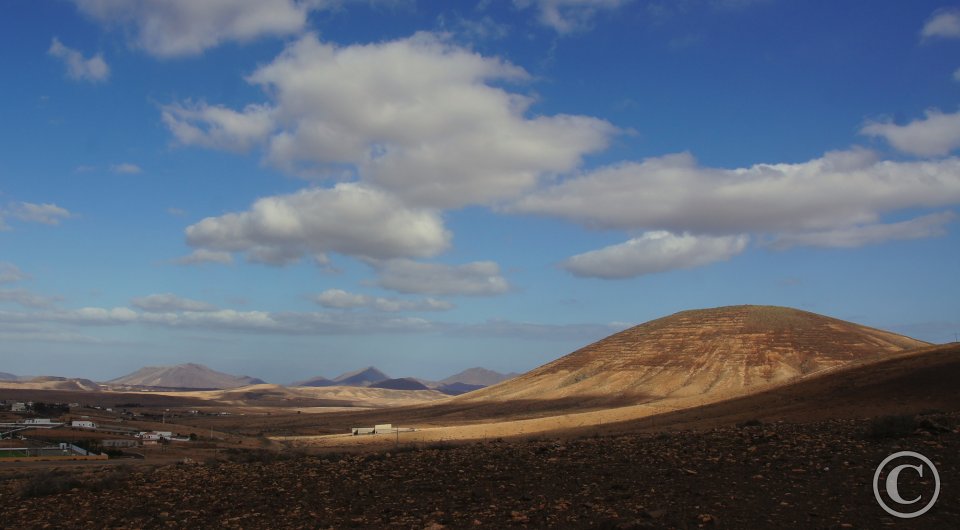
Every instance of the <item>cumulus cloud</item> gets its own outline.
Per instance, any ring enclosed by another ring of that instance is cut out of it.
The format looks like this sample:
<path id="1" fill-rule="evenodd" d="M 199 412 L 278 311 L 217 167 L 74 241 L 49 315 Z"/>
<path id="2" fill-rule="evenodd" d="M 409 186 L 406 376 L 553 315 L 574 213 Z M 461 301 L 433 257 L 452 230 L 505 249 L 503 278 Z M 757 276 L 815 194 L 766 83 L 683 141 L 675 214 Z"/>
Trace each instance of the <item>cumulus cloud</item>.
<path id="1" fill-rule="evenodd" d="M 427 257 L 435 255 L 448 248 L 452 235 L 445 229 L 440 214 L 430 210 L 407 208 L 389 193 L 357 183 L 341 183 L 331 188 L 308 188 L 292 194 L 259 198 L 248 211 L 207 218 L 186 229 L 187 242 L 195 248 L 219 252 L 246 252 L 250 260 L 276 264 L 285 264 L 310 254 L 334 252 L 362 258 L 383 259 L 398 257 Z"/>
<path id="2" fill-rule="evenodd" d="M 946 155 L 960 146 L 960 112 L 945 114 L 936 109 L 932 109 L 925 112 L 925 118 L 916 120 L 904 125 L 897 125 L 891 122 L 870 122 L 862 128 L 860 132 L 865 135 L 883 137 L 895 148 L 903 152 L 920 156 L 935 156 Z"/>
<path id="3" fill-rule="evenodd" d="M 875 223 L 886 213 L 909 208 L 933 208 L 960 202 L 960 159 L 901 162 L 879 160 L 874 153 L 863 149 L 827 153 L 823 157 L 797 164 L 759 164 L 744 168 L 722 169 L 699 166 L 690 154 L 675 154 L 601 168 L 530 194 L 504 209 L 509 212 L 550 215 L 582 223 L 593 228 L 637 230 L 664 230 L 675 233 L 689 232 L 695 235 L 726 235 L 818 232 Z"/>
<path id="4" fill-rule="evenodd" d="M 230 252 L 220 251 L 216 251 L 205 249 L 196 249 L 190 254 L 175 259 L 174 262 L 181 265 L 196 265 L 206 263 L 210 263 L 229 264 L 233 263 L 233 258 Z"/>
<path id="5" fill-rule="evenodd" d="M 129 163 L 119 163 L 111 166 L 111 170 L 116 173 L 125 174 L 138 174 L 142 172 L 142 168 L 135 164 Z"/>
<path id="6" fill-rule="evenodd" d="M 106 26 L 118 26 L 130 32 L 136 45 L 153 55 L 160 57 L 195 55 L 226 42 L 246 42 L 262 36 L 282 36 L 299 32 L 304 28 L 309 9 L 325 6 L 328 2 L 285 0 L 73 0 L 81 12 Z"/>
<path id="7" fill-rule="evenodd" d="M 375 264 L 379 274 L 378 285 L 384 288 L 403 293 L 412 293 L 432 295 L 466 295 L 485 296 L 501 294 L 510 291 L 510 285 L 501 274 L 498 264 L 491 261 L 481 261 L 458 265 L 451 265 L 419 262 L 405 259 L 396 259 L 380 262 Z"/>
<path id="8" fill-rule="evenodd" d="M 326 308 L 343 309 L 365 308 L 385 312 L 414 311 L 443 311 L 453 309 L 454 305 L 449 302 L 432 298 L 409 300 L 394 298 L 377 297 L 349 292 L 338 289 L 330 289 L 311 297 L 313 301 Z"/>
<path id="9" fill-rule="evenodd" d="M 562 34 L 568 33 L 587 28 L 597 12 L 604 10 L 613 10 L 629 2 L 629 0 L 515 0 L 516 5 L 522 8 L 532 7 L 537 8 L 540 22 Z"/>
<path id="10" fill-rule="evenodd" d="M 86 58 L 78 51 L 62 44 L 57 38 L 53 38 L 49 49 L 48 54 L 61 60 L 67 68 L 67 74 L 71 79 L 94 82 L 106 81 L 109 76 L 110 70 L 102 55 L 97 54 L 90 58 Z"/>
<path id="11" fill-rule="evenodd" d="M 609 279 L 618 279 L 627 278 L 679 269 L 688 269 L 731 258 L 744 250 L 749 240 L 748 236 L 695 236 L 688 234 L 677 235 L 664 231 L 653 231 L 619 244 L 573 256 L 564 261 L 561 266 L 576 276 Z"/>
<path id="12" fill-rule="evenodd" d="M 956 215 L 948 211 L 927 215 L 896 223 L 861 225 L 805 234 L 785 234 L 777 236 L 770 244 L 772 247 L 781 249 L 796 246 L 815 246 L 839 248 L 854 248 L 884 241 L 918 239 L 940 236 L 946 234 L 945 225 L 955 219 Z"/>
<path id="13" fill-rule="evenodd" d="M 926 22 L 921 31 L 921 36 L 923 39 L 938 38 L 960 38 L 960 9 L 954 8 L 945 8 L 935 11 L 933 14 Z"/>
<path id="14" fill-rule="evenodd" d="M 25 202 L 13 203 L 9 208 L 0 212 L 0 214 L 5 215 L 27 222 L 32 222 L 50 225 L 58 225 L 61 220 L 71 217 L 71 213 L 67 210 L 52 203 L 46 203 L 38 204 Z"/>
<path id="15" fill-rule="evenodd" d="M 315 35 L 306 35 L 290 45 L 274 61 L 257 69 L 247 80 L 262 87 L 271 100 L 269 104 L 249 105 L 240 111 L 203 104 L 173 104 L 164 108 L 163 119 L 179 143 L 241 151 L 262 140 L 270 163 L 292 173 L 355 178 L 385 188 L 410 205 L 445 208 L 493 202 L 531 189 L 542 176 L 565 172 L 578 167 L 584 155 L 604 149 L 616 129 L 604 120 L 574 115 L 526 116 L 533 99 L 507 90 L 493 82 L 529 80 L 526 71 L 496 58 L 484 57 L 433 34 L 419 33 L 409 38 L 382 43 L 341 47 L 320 42 Z"/>
<path id="16" fill-rule="evenodd" d="M 175 295 L 170 293 L 164 293 L 160 294 L 154 294 L 143 297 L 134 298 L 131 302 L 133 306 L 147 312 L 163 312 L 192 311 L 199 312 L 216 310 L 216 307 L 208 303 L 181 297 Z"/>
<path id="17" fill-rule="evenodd" d="M 8 262 L 0 262 L 0 283 L 9 283 L 18 282 L 29 278 L 29 276 L 21 271 L 15 264 Z"/>

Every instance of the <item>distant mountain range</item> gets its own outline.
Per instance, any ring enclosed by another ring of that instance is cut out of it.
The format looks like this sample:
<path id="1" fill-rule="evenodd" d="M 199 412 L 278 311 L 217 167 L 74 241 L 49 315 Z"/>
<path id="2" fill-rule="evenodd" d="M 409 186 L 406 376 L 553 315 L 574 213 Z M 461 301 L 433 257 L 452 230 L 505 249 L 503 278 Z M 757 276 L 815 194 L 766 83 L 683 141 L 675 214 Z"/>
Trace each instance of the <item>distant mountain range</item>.
<path id="1" fill-rule="evenodd" d="M 352 386 L 404 390 L 435 390 L 450 395 L 458 395 L 492 385 L 516 377 L 516 373 L 502 374 L 494 371 L 479 367 L 470 368 L 439 381 L 432 381 L 408 377 L 404 378 L 393 378 L 373 366 L 369 366 L 358 370 L 342 374 L 333 379 L 320 376 L 294 383 L 294 386 L 324 387 L 331 386 Z"/>
<path id="2" fill-rule="evenodd" d="M 108 381 L 107 384 L 115 386 L 139 386 L 196 389 L 224 389 L 264 383 L 263 380 L 246 376 L 236 376 L 216 371 L 203 365 L 191 363 L 172 366 L 162 366 L 144 367 L 130 374 Z"/>
<path id="3" fill-rule="evenodd" d="M 438 381 L 424 380 L 410 377 L 393 378 L 372 365 L 353 371 L 344 373 L 332 379 L 320 376 L 294 383 L 293 386 L 321 387 L 342 386 L 364 387 L 399 390 L 435 390 L 448 395 L 459 395 L 499 383 L 517 376 L 515 373 L 503 374 L 480 367 L 471 368 Z M 126 375 L 108 381 L 104 384 L 114 387 L 147 387 L 173 389 L 227 389 L 265 383 L 261 379 L 224 373 L 196 363 L 187 363 L 171 366 L 148 366 Z M 60 377 L 23 377 L 0 371 L 0 381 L 46 383 L 60 382 L 63 387 L 68 379 Z M 97 384 L 87 380 L 77 380 L 77 389 L 99 389 Z"/>

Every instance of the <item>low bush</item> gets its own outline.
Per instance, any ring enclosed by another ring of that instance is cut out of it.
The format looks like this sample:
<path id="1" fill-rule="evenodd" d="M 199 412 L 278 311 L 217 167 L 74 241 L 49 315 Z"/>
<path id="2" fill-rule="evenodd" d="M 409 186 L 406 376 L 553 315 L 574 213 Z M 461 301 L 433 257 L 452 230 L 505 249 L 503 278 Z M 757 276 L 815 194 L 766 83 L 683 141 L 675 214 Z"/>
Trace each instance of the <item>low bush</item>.
<path id="1" fill-rule="evenodd" d="M 32 498 L 46 496 L 69 491 L 72 489 L 82 487 L 82 484 L 78 478 L 69 474 L 55 470 L 42 471 L 32 475 L 20 485 L 19 494 L 21 498 Z"/>

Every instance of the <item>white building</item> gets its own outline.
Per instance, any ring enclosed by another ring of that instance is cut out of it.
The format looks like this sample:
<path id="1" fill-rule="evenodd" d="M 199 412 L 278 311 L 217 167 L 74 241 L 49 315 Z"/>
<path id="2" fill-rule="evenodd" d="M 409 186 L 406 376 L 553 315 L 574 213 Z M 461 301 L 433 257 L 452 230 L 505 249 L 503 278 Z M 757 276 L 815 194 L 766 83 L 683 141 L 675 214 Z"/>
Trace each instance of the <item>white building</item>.
<path id="1" fill-rule="evenodd" d="M 24 424 L 39 425 L 49 425 L 53 423 L 51 419 L 30 418 L 23 421 Z"/>
<path id="2" fill-rule="evenodd" d="M 11 405 L 11 411 L 14 412 L 24 412 L 28 409 L 27 408 L 26 404 L 22 402 L 16 402 Z"/>
<path id="3" fill-rule="evenodd" d="M 155 442 L 161 439 L 169 440 L 173 437 L 173 433 L 168 431 L 151 431 L 147 432 L 139 432 L 138 437 L 145 441 L 151 441 Z"/>
<path id="4" fill-rule="evenodd" d="M 79 428 L 83 428 L 96 429 L 98 425 L 92 421 L 86 420 L 73 420 L 70 427 Z"/>

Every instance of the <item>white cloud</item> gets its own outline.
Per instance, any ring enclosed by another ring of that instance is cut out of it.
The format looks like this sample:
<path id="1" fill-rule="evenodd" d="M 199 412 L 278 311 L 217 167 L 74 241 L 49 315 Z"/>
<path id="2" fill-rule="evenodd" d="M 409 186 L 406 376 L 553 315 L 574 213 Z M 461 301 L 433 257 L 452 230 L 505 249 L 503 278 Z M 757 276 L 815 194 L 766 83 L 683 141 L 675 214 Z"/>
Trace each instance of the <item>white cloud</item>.
<path id="1" fill-rule="evenodd" d="M 61 220 L 73 216 L 69 211 L 52 203 L 47 203 L 39 204 L 24 202 L 20 202 L 12 204 L 6 211 L 0 211 L 0 213 L 27 222 L 33 222 L 50 225 L 58 225 Z"/>
<path id="2" fill-rule="evenodd" d="M 562 34 L 586 29 L 598 11 L 607 10 L 613 10 L 629 2 L 629 0 L 514 0 L 521 9 L 534 5 L 539 12 L 539 18 L 540 22 Z"/>
<path id="3" fill-rule="evenodd" d="M 927 215 L 896 223 L 861 225 L 805 234 L 785 234 L 777 236 L 770 245 L 775 248 L 787 248 L 795 246 L 815 246 L 839 248 L 852 248 L 892 240 L 903 240 L 927 238 L 946 234 L 944 226 L 957 216 L 952 212 L 946 211 Z"/>
<path id="4" fill-rule="evenodd" d="M 38 295 L 24 289 L 13 289 L 11 290 L 0 290 L 0 302 L 12 302 L 25 307 L 44 308 L 53 306 L 55 302 L 62 298 Z"/>
<path id="5" fill-rule="evenodd" d="M 640 237 L 631 239 L 623 243 L 573 256 L 564 261 L 562 266 L 576 276 L 615 279 L 627 278 L 679 269 L 688 269 L 731 258 L 744 250 L 749 240 L 748 236 L 695 236 L 688 234 L 678 235 L 663 231 L 646 232 Z"/>
<path id="6" fill-rule="evenodd" d="M 409 300 L 393 298 L 377 297 L 347 292 L 339 289 L 329 289 L 312 297 L 313 301 L 324 307 L 338 309 L 366 308 L 384 312 L 413 311 L 443 311 L 453 309 L 454 305 L 449 302 L 432 298 L 427 298 L 415 300 Z"/>
<path id="7" fill-rule="evenodd" d="M 958 68 L 958 69 L 954 71 L 952 77 L 954 81 L 960 82 L 960 68 Z"/>
<path id="8" fill-rule="evenodd" d="M 332 188 L 308 188 L 292 194 L 259 198 L 248 211 L 207 218 L 186 229 L 187 242 L 195 248 L 224 252 L 246 252 L 250 260 L 283 265 L 307 255 L 333 252 L 363 258 L 382 259 L 398 257 L 427 257 L 435 255 L 448 247 L 452 236 L 444 227 L 441 217 L 435 211 L 405 208 L 396 198 L 385 192 L 356 183 L 341 183 Z"/>
<path id="9" fill-rule="evenodd" d="M 119 163 L 111 166 L 111 170 L 116 173 L 125 174 L 138 174 L 142 172 L 142 168 L 135 164 L 129 163 Z"/>
<path id="10" fill-rule="evenodd" d="M 926 39 L 937 37 L 944 38 L 960 38 L 960 9 L 952 8 L 946 8 L 935 11 L 927 21 L 921 31 L 921 38 Z"/>
<path id="11" fill-rule="evenodd" d="M 594 340 L 624 328 L 625 324 L 543 324 L 496 319 L 478 324 L 455 324 L 436 322 L 417 317 L 385 315 L 381 312 L 351 311 L 311 312 L 283 312 L 220 310 L 202 311 L 137 312 L 127 308 L 103 308 L 88 307 L 80 309 L 25 312 L 0 311 L 0 339 L 5 332 L 19 340 L 28 340 L 32 337 L 83 337 L 84 341 L 103 341 L 99 339 L 76 334 L 72 328 L 109 327 L 131 325 L 153 326 L 175 329 L 192 329 L 216 332 L 292 335 L 356 335 L 441 332 L 466 335 L 568 340 Z"/>
<path id="12" fill-rule="evenodd" d="M 141 315 L 144 323 L 176 328 L 193 328 L 260 333 L 298 334 L 317 335 L 366 333 L 399 333 L 432 331 L 437 327 L 434 323 L 419 318 L 407 317 L 385 318 L 381 315 L 370 313 L 338 312 L 278 312 L 220 310 L 208 312 L 155 313 Z"/>
<path id="13" fill-rule="evenodd" d="M 174 262 L 181 265 L 194 265 L 206 263 L 212 263 L 229 264 L 233 263 L 233 257 L 229 252 L 221 251 L 214 251 L 206 249 L 196 249 L 191 254 L 175 259 Z"/>
<path id="14" fill-rule="evenodd" d="M 273 109 L 263 105 L 247 105 L 241 113 L 222 106 L 211 106 L 204 103 L 188 103 L 182 104 L 171 104 L 163 107 L 161 117 L 179 143 L 186 145 L 197 145 L 210 148 L 241 152 L 266 139 L 274 128 Z"/>
<path id="15" fill-rule="evenodd" d="M 372 296 L 351 293 L 338 289 L 329 289 L 313 297 L 312 300 L 326 308 L 348 309 L 352 308 L 367 307 L 371 305 Z"/>
<path id="16" fill-rule="evenodd" d="M 889 122 L 870 122 L 860 130 L 861 134 L 872 136 L 879 136 L 884 138 L 897 149 L 906 153 L 921 156 L 931 156 L 946 155 L 960 147 L 960 112 L 945 114 L 936 109 L 932 109 L 925 112 L 925 118 L 916 120 L 902 126 Z"/>
<path id="17" fill-rule="evenodd" d="M 197 312 L 210 311 L 218 309 L 211 304 L 204 302 L 181 297 L 175 295 L 170 293 L 163 293 L 161 294 L 154 294 L 143 297 L 134 298 L 131 302 L 133 306 L 145 311 L 154 313 L 159 312 L 193 311 Z"/>
<path id="18" fill-rule="evenodd" d="M 312 335 L 428 332 L 442 329 L 444 325 L 413 317 L 385 317 L 381 314 L 361 312 L 287 312 L 241 311 L 222 309 L 209 311 L 137 312 L 125 307 L 110 309 L 91 307 L 69 310 L 52 310 L 27 313 L 22 312 L 0 311 L 0 330 L 18 326 L 36 327 L 41 324 L 50 323 L 72 326 L 118 326 L 136 324 L 174 328 L 202 329 L 212 331 L 228 331 L 296 335 Z"/>
<path id="19" fill-rule="evenodd" d="M 151 54 L 160 57 L 195 55 L 226 42 L 246 42 L 262 36 L 282 36 L 299 32 L 305 27 L 308 10 L 324 6 L 327 2 L 317 1 L 271 0 L 74 0 L 80 11 L 106 26 L 118 26 L 130 31 L 136 44 Z"/>
<path id="20" fill-rule="evenodd" d="M 71 79 L 94 82 L 106 81 L 109 76 L 110 71 L 109 67 L 101 54 L 97 54 L 88 59 L 83 57 L 81 53 L 62 44 L 57 38 L 53 38 L 49 49 L 48 54 L 61 60 L 65 65 L 67 69 L 67 74 Z"/>
<path id="21" fill-rule="evenodd" d="M 419 262 L 405 259 L 397 259 L 380 262 L 375 264 L 379 274 L 378 285 L 384 288 L 403 293 L 412 293 L 432 295 L 470 295 L 485 296 L 501 294 L 510 291 L 510 286 L 506 279 L 501 276 L 499 267 L 495 262 L 489 261 L 474 262 L 461 265 L 451 265 Z"/>
<path id="22" fill-rule="evenodd" d="M 533 187 L 542 176 L 569 171 L 579 165 L 584 155 L 604 149 L 616 129 L 606 121 L 584 116 L 559 115 L 526 117 L 533 99 L 490 84 L 496 81 L 528 81 L 527 72 L 500 59 L 485 57 L 431 34 L 419 33 L 410 38 L 384 43 L 339 47 L 319 42 L 315 35 L 306 35 L 287 47 L 273 62 L 257 69 L 247 80 L 262 87 L 272 101 L 264 105 L 249 105 L 240 112 L 209 104 L 165 106 L 163 119 L 179 142 L 229 150 L 244 150 L 264 139 L 267 159 L 279 168 L 298 174 L 358 178 L 393 192 L 408 204 L 444 208 L 487 203 L 512 197 Z"/>
<path id="23" fill-rule="evenodd" d="M 593 228 L 637 230 L 664 230 L 676 233 L 689 232 L 696 235 L 723 235 L 819 232 L 878 222 L 882 214 L 908 208 L 933 208 L 960 202 L 960 159 L 950 158 L 933 161 L 894 162 L 878 160 L 874 153 L 860 148 L 847 151 L 828 153 L 820 158 L 797 164 L 758 164 L 747 168 L 725 169 L 700 167 L 690 154 L 677 154 L 647 159 L 640 163 L 629 162 L 599 169 L 531 194 L 505 209 L 510 212 L 551 215 L 582 223 Z"/>
<path id="24" fill-rule="evenodd" d="M 29 278 L 29 276 L 21 271 L 15 264 L 8 262 L 0 262 L 0 283 L 9 283 L 18 282 Z"/>
<path id="25" fill-rule="evenodd" d="M 93 307 L 84 307 L 77 309 L 58 309 L 35 313 L 0 312 L 0 321 L 5 322 L 57 322 L 81 325 L 118 325 L 130 323 L 137 320 L 139 314 L 126 307 L 120 307 L 109 309 Z"/>

